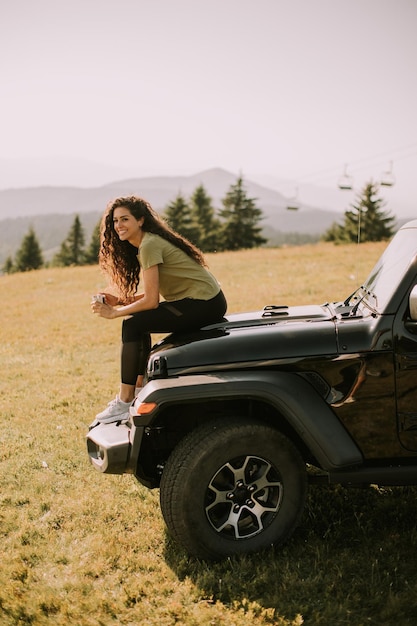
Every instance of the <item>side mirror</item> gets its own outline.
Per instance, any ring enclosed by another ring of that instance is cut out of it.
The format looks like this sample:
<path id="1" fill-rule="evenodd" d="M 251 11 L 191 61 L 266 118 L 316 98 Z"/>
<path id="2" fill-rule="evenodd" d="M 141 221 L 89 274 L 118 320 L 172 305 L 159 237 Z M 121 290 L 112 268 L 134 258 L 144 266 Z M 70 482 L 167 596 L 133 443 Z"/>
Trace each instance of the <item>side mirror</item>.
<path id="1" fill-rule="evenodd" d="M 417 285 L 415 285 L 411 291 L 410 293 L 409 300 L 409 304 L 410 316 L 412 321 L 417 321 Z"/>

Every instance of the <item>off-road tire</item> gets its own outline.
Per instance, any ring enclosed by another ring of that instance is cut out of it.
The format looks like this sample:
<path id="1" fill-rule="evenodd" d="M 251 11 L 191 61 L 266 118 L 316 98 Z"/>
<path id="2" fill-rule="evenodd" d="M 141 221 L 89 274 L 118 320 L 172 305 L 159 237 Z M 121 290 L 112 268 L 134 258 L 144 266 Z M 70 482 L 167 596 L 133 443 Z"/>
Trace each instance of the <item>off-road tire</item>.
<path id="1" fill-rule="evenodd" d="M 172 452 L 164 468 L 160 488 L 161 510 L 170 534 L 192 555 L 205 559 L 219 559 L 232 555 L 257 551 L 287 540 L 297 526 L 304 507 L 307 481 L 305 463 L 293 443 L 279 431 L 265 424 L 240 418 L 217 420 L 202 426 L 189 433 Z"/>

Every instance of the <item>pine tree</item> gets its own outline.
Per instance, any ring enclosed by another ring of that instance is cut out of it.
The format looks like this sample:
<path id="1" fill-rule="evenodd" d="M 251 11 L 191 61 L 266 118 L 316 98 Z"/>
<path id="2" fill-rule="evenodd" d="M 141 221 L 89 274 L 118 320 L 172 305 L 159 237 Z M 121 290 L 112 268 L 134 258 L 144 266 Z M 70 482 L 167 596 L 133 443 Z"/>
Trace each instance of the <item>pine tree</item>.
<path id="1" fill-rule="evenodd" d="M 344 224 L 333 224 L 324 235 L 324 240 L 341 243 L 374 241 L 382 241 L 391 238 L 394 233 L 394 226 L 395 218 L 387 212 L 382 210 L 384 203 L 383 199 L 377 196 L 378 192 L 378 186 L 372 182 L 367 183 L 357 197 L 355 201 L 351 206 L 351 210 L 347 210 L 344 215 Z"/>
<path id="2" fill-rule="evenodd" d="M 85 253 L 85 262 L 88 264 L 94 264 L 98 263 L 98 258 L 100 247 L 100 220 L 95 227 L 91 236 L 90 243 Z"/>
<path id="3" fill-rule="evenodd" d="M 239 177 L 236 183 L 231 186 L 225 197 L 222 201 L 224 207 L 220 212 L 220 217 L 224 219 L 224 223 L 222 229 L 223 248 L 227 250 L 234 250 L 254 248 L 266 243 L 267 240 L 260 235 L 262 228 L 257 225 L 262 218 L 262 211 L 257 207 L 254 199 L 248 197 L 243 185 L 243 178 Z"/>
<path id="4" fill-rule="evenodd" d="M 22 272 L 39 269 L 44 263 L 41 249 L 34 230 L 31 226 L 28 233 L 24 238 L 20 247 L 16 254 L 14 266 L 14 271 Z"/>
<path id="5" fill-rule="evenodd" d="M 6 259 L 2 268 L 3 273 L 8 274 L 13 273 L 14 269 L 14 267 L 13 260 L 11 256 L 8 256 Z"/>
<path id="6" fill-rule="evenodd" d="M 198 230 L 193 221 L 190 208 L 186 200 L 180 192 L 176 197 L 167 207 L 164 214 L 164 217 L 171 228 L 194 243 L 195 243 L 199 236 Z"/>
<path id="7" fill-rule="evenodd" d="M 212 200 L 208 195 L 203 185 L 199 185 L 195 190 L 191 198 L 191 216 L 195 226 L 196 239 L 195 244 L 204 252 L 213 252 L 217 250 L 221 247 L 220 236 L 220 222 L 215 217 L 215 212 L 212 204 Z"/>
<path id="8" fill-rule="evenodd" d="M 78 215 L 76 215 L 68 235 L 66 239 L 62 242 L 60 250 L 55 256 L 52 264 L 60 266 L 83 265 L 85 262 L 85 253 L 84 246 L 85 240 L 84 231 Z"/>

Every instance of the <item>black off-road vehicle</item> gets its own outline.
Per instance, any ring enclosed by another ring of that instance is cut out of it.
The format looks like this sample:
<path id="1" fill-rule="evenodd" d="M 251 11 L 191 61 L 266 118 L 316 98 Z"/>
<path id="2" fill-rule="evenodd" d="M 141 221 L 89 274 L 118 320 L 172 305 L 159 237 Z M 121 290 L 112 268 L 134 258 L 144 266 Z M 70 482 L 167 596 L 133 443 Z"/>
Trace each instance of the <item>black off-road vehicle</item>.
<path id="1" fill-rule="evenodd" d="M 417 219 L 400 228 L 364 284 L 342 302 L 290 307 L 272 304 L 257 312 L 231 315 L 218 324 L 191 333 L 168 336 L 154 347 L 148 363 L 147 383 L 132 405 L 128 422 L 94 426 L 86 436 L 90 461 L 98 471 L 116 474 L 131 473 L 148 488 L 159 487 L 162 512 L 170 533 L 191 554 L 207 559 L 254 551 L 288 539 L 301 517 L 308 482 L 321 481 L 340 484 L 417 485 Z"/>

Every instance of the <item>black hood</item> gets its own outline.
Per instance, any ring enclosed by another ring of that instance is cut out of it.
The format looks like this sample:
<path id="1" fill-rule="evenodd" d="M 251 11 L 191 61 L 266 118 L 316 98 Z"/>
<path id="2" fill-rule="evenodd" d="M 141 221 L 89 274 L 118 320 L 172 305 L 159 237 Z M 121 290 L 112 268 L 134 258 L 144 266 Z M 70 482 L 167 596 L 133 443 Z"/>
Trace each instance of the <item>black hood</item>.
<path id="1" fill-rule="evenodd" d="M 160 364 L 155 368 L 152 362 L 156 359 L 163 359 L 163 369 L 170 375 L 189 373 L 209 369 L 224 369 L 244 367 L 256 367 L 294 358 L 337 353 L 337 346 L 334 322 L 327 306 L 278 307 L 269 307 L 257 312 L 227 315 L 220 323 L 203 328 L 194 332 L 171 334 L 154 347 L 150 359 L 150 371 L 160 370 Z"/>

